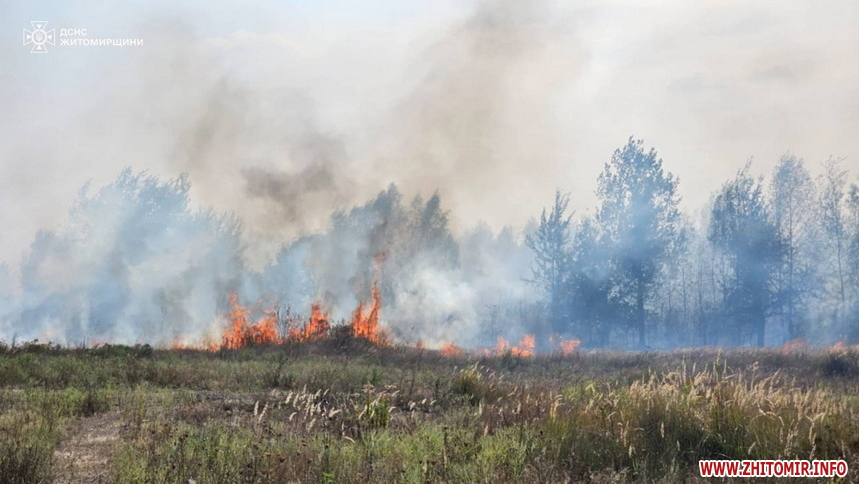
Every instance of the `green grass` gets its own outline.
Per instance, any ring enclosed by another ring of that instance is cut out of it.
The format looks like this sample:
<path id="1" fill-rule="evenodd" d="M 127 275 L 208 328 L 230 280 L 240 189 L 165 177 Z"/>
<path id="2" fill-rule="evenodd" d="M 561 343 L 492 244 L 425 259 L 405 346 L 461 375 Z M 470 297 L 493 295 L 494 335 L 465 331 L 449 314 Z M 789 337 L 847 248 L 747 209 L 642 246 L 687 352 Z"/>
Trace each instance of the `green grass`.
<path id="1" fill-rule="evenodd" d="M 528 358 L 460 356 L 446 359 L 433 352 L 404 348 L 339 347 L 323 342 L 212 353 L 115 346 L 87 350 L 31 345 L 0 348 L 0 470 L 6 482 L 49 482 L 54 476 L 51 457 L 60 440 L 73 438 L 71 424 L 110 410 L 122 421 L 122 432 L 112 452 L 110 472 L 116 482 L 433 482 L 686 482 L 696 480 L 699 459 L 845 459 L 852 469 L 859 466 L 859 358 L 858 348 L 779 350 L 689 350 L 666 353 L 600 353 Z"/>
<path id="2" fill-rule="evenodd" d="M 107 392 L 103 390 L 82 390 L 75 388 L 53 389 L 49 390 L 37 387 L 28 387 L 19 389 L 4 388 L 0 396 L 0 472 L 3 482 L 27 483 L 32 482 L 48 482 L 52 476 L 51 467 L 52 454 L 67 424 L 77 419 L 88 417 L 105 410 L 109 407 Z"/>

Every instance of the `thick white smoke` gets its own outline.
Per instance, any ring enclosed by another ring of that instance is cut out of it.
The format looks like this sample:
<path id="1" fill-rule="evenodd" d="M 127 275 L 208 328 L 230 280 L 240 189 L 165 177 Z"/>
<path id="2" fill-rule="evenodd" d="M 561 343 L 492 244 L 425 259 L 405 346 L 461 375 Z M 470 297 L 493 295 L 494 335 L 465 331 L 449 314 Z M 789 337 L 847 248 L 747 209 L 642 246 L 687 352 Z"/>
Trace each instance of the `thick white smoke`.
<path id="1" fill-rule="evenodd" d="M 360 302 L 369 302 L 372 284 L 379 284 L 383 302 L 382 322 L 396 342 L 421 341 L 433 347 L 452 341 L 460 345 L 485 344 L 492 335 L 519 335 L 534 329 L 519 326 L 522 321 L 508 320 L 508 327 L 485 332 L 487 320 L 498 315 L 498 308 L 531 303 L 534 298 L 524 277 L 529 255 L 508 229 L 496 238 L 484 225 L 468 235 L 460 246 L 447 229 L 447 217 L 436 194 L 425 202 L 418 196 L 407 207 L 393 185 L 365 205 L 333 214 L 327 230 L 286 243 L 261 272 L 247 268 L 243 262 L 242 228 L 234 216 L 189 208 L 188 193 L 191 187 L 187 176 L 163 182 L 154 176 L 125 170 L 111 183 L 91 195 L 86 187 L 70 212 L 68 224 L 57 230 L 40 232 L 22 264 L 19 296 L 4 290 L 2 338 L 42 339 L 66 344 L 109 343 L 195 346 L 218 343 L 227 324 L 228 294 L 237 293 L 243 302 L 291 307 L 292 313 L 307 313 L 312 302 L 320 302 L 334 320 L 345 320 Z"/>
<path id="2" fill-rule="evenodd" d="M 69 222 L 59 230 L 39 232 L 21 266 L 21 292 L 4 311 L 7 315 L 3 338 L 40 338 L 68 344 L 92 342 L 127 343 L 147 343 L 162 345 L 200 343 L 207 337 L 220 337 L 227 291 L 238 284 L 242 276 L 239 224 L 233 218 L 208 212 L 191 211 L 188 207 L 189 180 L 185 177 L 164 182 L 153 176 L 124 170 L 115 182 L 90 195 L 85 187 L 70 213 Z"/>
<path id="3" fill-rule="evenodd" d="M 493 235 L 473 225 L 485 219 L 496 233 L 507 224 L 521 225 L 547 203 L 556 187 L 572 190 L 572 207 L 593 206 L 594 180 L 613 149 L 632 133 L 659 148 L 672 172 L 680 175 L 684 201 L 699 205 L 750 154 L 770 164 L 787 148 L 819 160 L 835 151 L 856 167 L 856 113 L 855 64 L 844 60 L 856 58 L 855 4 L 844 0 L 822 7 L 729 1 L 711 5 L 674 5 L 666 15 L 667 2 L 628 3 L 489 0 L 424 9 L 422 14 L 386 23 L 369 15 L 356 21 L 313 13 L 296 22 L 290 6 L 262 19 L 248 12 L 234 19 L 218 11 L 197 11 L 193 5 L 142 7 L 116 23 L 119 36 L 145 37 L 145 48 L 122 51 L 72 49 L 38 60 L 1 46 L 0 105 L 8 115 L 0 118 L 3 249 L 7 270 L 0 270 L 0 338 L 50 336 L 70 342 L 86 339 L 167 344 L 178 338 L 201 340 L 216 331 L 230 289 L 245 303 L 279 301 L 300 312 L 319 299 L 340 319 L 369 294 L 377 254 L 389 254 L 381 270 L 385 318 L 401 339 L 427 342 L 514 339 L 525 329 L 540 330 L 541 315 L 530 305 L 533 287 L 525 283 L 530 255 L 512 231 Z M 437 191 L 451 212 L 446 227 L 455 237 L 456 251 L 434 252 L 397 232 L 420 218 L 409 197 Z M 182 187 L 182 205 L 111 181 L 125 165 L 133 168 L 123 176 L 142 187 Z M 61 221 L 75 190 L 88 178 L 108 187 L 102 195 L 83 197 L 67 222 Z M 97 17 L 81 4 L 51 22 L 92 21 Z M 395 202 L 375 195 L 393 182 L 408 199 Z M 30 18 L 20 5 L 9 5 L 9 17 Z M 235 213 L 242 230 L 215 213 Z M 79 72 L 74 82 L 56 72 Z M 161 179 L 135 174 L 144 168 Z"/>

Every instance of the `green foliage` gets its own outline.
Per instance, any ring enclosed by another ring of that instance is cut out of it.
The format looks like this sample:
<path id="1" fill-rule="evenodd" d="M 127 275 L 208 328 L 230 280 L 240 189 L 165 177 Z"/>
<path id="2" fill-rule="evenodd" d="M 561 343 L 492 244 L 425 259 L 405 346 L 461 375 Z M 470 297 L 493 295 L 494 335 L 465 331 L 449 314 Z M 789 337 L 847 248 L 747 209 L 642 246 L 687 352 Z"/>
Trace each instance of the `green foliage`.
<path id="1" fill-rule="evenodd" d="M 0 391 L 0 481 L 14 483 L 29 483 L 52 482 L 52 456 L 65 428 L 74 420 L 86 417 L 109 410 L 108 397 L 103 389 L 84 391 L 71 388 L 60 390 L 48 390 L 41 388 L 29 388 L 22 391 Z"/>
<path id="2" fill-rule="evenodd" d="M 653 148 L 645 152 L 643 141 L 630 137 L 626 145 L 615 151 L 599 177 L 597 194 L 601 202 L 596 218 L 601 234 L 600 241 L 609 256 L 613 298 L 615 304 L 623 308 L 627 308 L 637 333 L 639 347 L 645 347 L 645 305 L 649 300 L 667 259 L 677 254 L 685 241 L 680 226 L 679 196 L 677 192 L 678 181 L 675 176 L 663 169 L 663 163 Z"/>
<path id="3" fill-rule="evenodd" d="M 824 376 L 831 377 L 854 377 L 859 376 L 859 359 L 857 355 L 846 352 L 832 352 L 826 357 L 822 367 L 822 372 Z"/>
<path id="4" fill-rule="evenodd" d="M 314 355 L 285 359 L 265 348 L 230 357 L 218 354 L 156 351 L 147 359 L 112 350 L 109 355 L 73 350 L 0 356 L 0 369 L 18 377 L 0 389 L 0 470 L 11 482 L 48 482 L 58 477 L 51 460 L 59 441 L 77 438 L 72 430 L 95 416 L 112 419 L 122 431 L 110 457 L 109 476 L 116 482 L 412 482 L 696 482 L 698 459 L 845 459 L 851 467 L 859 465 L 859 409 L 857 375 L 852 370 L 859 360 L 859 348 L 842 347 L 830 350 L 807 350 L 790 353 L 773 350 L 741 350 L 724 353 L 702 350 L 671 353 L 595 353 L 569 357 L 534 357 L 509 367 L 501 356 L 471 362 L 466 358 L 429 358 L 393 349 L 381 354 Z M 270 386 L 274 374 L 292 381 L 289 385 Z M 69 369 L 70 375 L 60 378 L 59 369 Z"/>
<path id="5" fill-rule="evenodd" d="M 564 333 L 569 329 L 564 326 L 569 321 L 570 315 L 567 311 L 566 301 L 570 298 L 567 289 L 570 266 L 571 214 L 566 214 L 570 197 L 556 190 L 554 203 L 550 212 L 543 211 L 535 234 L 526 236 L 525 244 L 534 252 L 535 257 L 532 269 L 532 282 L 538 285 L 548 298 L 550 324 L 554 332 Z"/>
<path id="6" fill-rule="evenodd" d="M 473 405 L 488 401 L 490 402 L 502 397 L 503 392 L 498 383 L 492 376 L 484 377 L 479 368 L 475 365 L 474 367 L 459 372 L 454 378 L 451 386 L 451 390 L 453 394 L 464 396 L 469 403 Z"/>
<path id="7" fill-rule="evenodd" d="M 3 482 L 17 484 L 50 482 L 51 470 L 51 459 L 55 437 L 43 431 L 33 433 L 25 437 L 0 444 L 0 474 Z"/>
<path id="8" fill-rule="evenodd" d="M 749 173 L 748 163 L 736 176 L 734 180 L 725 183 L 713 202 L 708 231 L 708 238 L 728 259 L 731 269 L 730 277 L 724 282 L 727 308 L 734 323 L 734 344 L 742 344 L 744 334 L 754 334 L 757 346 L 764 346 L 766 315 L 775 303 L 777 296 L 773 281 L 783 256 L 784 241 L 773 221 L 766 201 L 763 196 L 762 180 L 753 178 Z"/>
<path id="9" fill-rule="evenodd" d="M 363 419 L 370 428 L 387 428 L 390 422 L 391 411 L 390 402 L 387 398 L 383 398 L 381 395 L 373 400 L 368 392 L 366 395 L 366 403 L 359 417 Z"/>

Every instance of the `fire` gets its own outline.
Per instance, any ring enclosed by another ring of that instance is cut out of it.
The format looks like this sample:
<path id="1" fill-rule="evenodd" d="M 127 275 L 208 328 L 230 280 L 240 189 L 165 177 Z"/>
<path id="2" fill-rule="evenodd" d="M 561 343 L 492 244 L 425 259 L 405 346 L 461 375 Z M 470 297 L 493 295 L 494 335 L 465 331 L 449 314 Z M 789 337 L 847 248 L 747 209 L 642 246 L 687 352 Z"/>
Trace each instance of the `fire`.
<path id="1" fill-rule="evenodd" d="M 381 296 L 378 287 L 378 280 L 380 276 L 381 268 L 385 261 L 387 256 L 386 252 L 379 252 L 374 258 L 374 280 L 371 290 L 372 305 L 367 314 L 366 305 L 362 300 L 353 312 L 352 318 L 350 326 L 354 337 L 363 338 L 375 344 L 384 344 L 387 340 L 386 335 L 379 329 L 379 320 L 381 308 Z"/>
<path id="2" fill-rule="evenodd" d="M 439 354 L 446 357 L 450 357 L 461 356 L 465 354 L 465 350 L 451 343 L 449 343 L 442 346 L 439 351 Z"/>
<path id="3" fill-rule="evenodd" d="M 562 341 L 559 344 L 559 348 L 562 355 L 566 356 L 572 354 L 575 350 L 581 343 L 581 341 L 577 339 Z"/>
<path id="4" fill-rule="evenodd" d="M 276 344 L 283 341 L 277 330 L 277 314 L 275 310 L 266 311 L 265 316 L 253 325 L 249 324 L 248 319 L 249 309 L 240 305 L 236 294 L 232 293 L 229 298 L 232 309 L 229 315 L 232 324 L 231 328 L 226 329 L 223 336 L 223 347 L 229 349 L 238 349 L 254 344 Z"/>
<path id="5" fill-rule="evenodd" d="M 560 340 L 560 336 L 556 334 L 552 334 L 549 339 L 550 346 L 560 353 L 564 356 L 572 354 L 581 343 L 581 341 L 577 339 L 565 340 Z"/>
<path id="6" fill-rule="evenodd" d="M 351 326 L 352 332 L 355 337 L 363 338 L 373 343 L 382 343 L 385 339 L 383 334 L 379 328 L 379 316 L 381 309 L 381 298 L 377 283 L 374 282 L 371 290 L 371 294 L 373 303 L 367 313 L 365 303 L 361 302 L 354 311 L 352 317 Z"/>
<path id="7" fill-rule="evenodd" d="M 315 303 L 311 305 L 311 315 L 309 321 L 301 328 L 289 328 L 289 339 L 293 341 L 308 341 L 320 339 L 326 336 L 329 330 L 328 316 L 321 310 L 321 303 Z"/>
<path id="8" fill-rule="evenodd" d="M 509 346 L 508 341 L 504 338 L 499 336 L 497 339 L 497 343 L 493 349 L 495 354 L 500 355 L 506 352 Z"/>
<path id="9" fill-rule="evenodd" d="M 471 354 L 479 355 L 485 357 L 508 355 L 524 358 L 535 356 L 536 338 L 532 335 L 526 334 L 516 346 L 511 346 L 507 339 L 500 337 L 497 338 L 497 343 L 491 348 L 476 349 L 471 351 Z M 581 343 L 579 339 L 561 340 L 556 334 L 549 337 L 549 346 L 558 352 L 565 356 L 572 354 Z M 444 345 L 439 349 L 439 353 L 443 356 L 459 356 L 464 354 L 469 351 L 450 343 Z"/>
<path id="10" fill-rule="evenodd" d="M 526 357 L 530 357 L 534 355 L 535 339 L 533 335 L 526 334 L 516 347 L 511 348 L 511 353 L 515 356 Z"/>
<path id="11" fill-rule="evenodd" d="M 312 303 L 310 316 L 305 324 L 296 323 L 291 317 L 287 317 L 285 338 L 278 331 L 279 313 L 274 309 L 263 311 L 264 317 L 254 324 L 249 321 L 250 310 L 239 303 L 237 295 L 233 293 L 228 297 L 232 308 L 229 314 L 231 326 L 224 331 L 221 348 L 236 349 L 256 344 L 278 344 L 287 341 L 305 342 L 322 339 L 328 335 L 330 327 L 328 315 L 323 311 L 321 303 Z M 379 319 L 381 308 L 381 299 L 378 285 L 374 283 L 371 290 L 372 306 L 362 303 L 353 312 L 351 327 L 353 335 L 377 344 L 383 343 L 387 340 L 384 333 L 379 327 Z"/>
<path id="12" fill-rule="evenodd" d="M 261 311 L 263 315 L 255 324 L 250 321 L 251 310 L 238 302 L 238 297 L 234 292 L 228 296 L 231 307 L 229 314 L 230 326 L 224 330 L 221 344 L 209 341 L 195 348 L 216 351 L 221 348 L 228 349 L 238 349 L 253 345 L 268 344 L 279 344 L 288 341 L 305 342 L 323 339 L 328 336 L 330 330 L 329 317 L 323 310 L 321 303 L 312 303 L 310 316 L 304 324 L 296 320 L 287 312 L 285 316 L 274 309 Z M 388 340 L 386 331 L 379 327 L 381 308 L 381 296 L 377 281 L 373 281 L 371 289 L 372 304 L 361 302 L 353 312 L 349 328 L 355 338 L 362 338 L 374 344 L 386 344 Z M 490 348 L 467 350 L 453 343 L 448 343 L 439 348 L 439 354 L 448 357 L 461 356 L 467 354 L 481 354 L 486 357 L 510 354 L 509 355 L 526 358 L 535 356 L 536 340 L 532 334 L 525 334 L 515 347 L 504 338 L 499 336 L 495 345 Z M 564 355 L 571 355 L 581 343 L 578 339 L 562 340 L 556 335 L 549 337 L 549 346 Z M 177 337 L 173 342 L 173 349 L 191 348 L 187 343 Z M 424 344 L 419 341 L 415 344 L 415 349 L 424 349 Z M 377 257 L 377 272 L 379 266 L 384 259 Z M 280 334 L 278 330 L 279 324 L 285 334 Z"/>

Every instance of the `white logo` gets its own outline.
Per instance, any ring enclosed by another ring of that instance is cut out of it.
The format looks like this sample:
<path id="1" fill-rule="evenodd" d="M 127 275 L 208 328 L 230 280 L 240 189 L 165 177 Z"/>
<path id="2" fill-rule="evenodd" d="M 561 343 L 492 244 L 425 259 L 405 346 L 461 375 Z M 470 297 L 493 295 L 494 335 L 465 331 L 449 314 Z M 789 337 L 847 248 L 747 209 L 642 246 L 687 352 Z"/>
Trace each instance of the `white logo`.
<path id="1" fill-rule="evenodd" d="M 26 29 L 23 30 L 23 45 L 25 46 L 31 44 L 33 45 L 30 53 L 47 53 L 46 45 L 55 45 L 55 28 L 48 31 L 44 30 L 48 21 L 31 21 L 31 24 L 34 30 L 31 31 Z"/>

